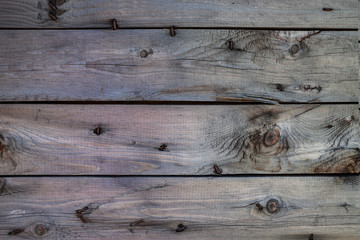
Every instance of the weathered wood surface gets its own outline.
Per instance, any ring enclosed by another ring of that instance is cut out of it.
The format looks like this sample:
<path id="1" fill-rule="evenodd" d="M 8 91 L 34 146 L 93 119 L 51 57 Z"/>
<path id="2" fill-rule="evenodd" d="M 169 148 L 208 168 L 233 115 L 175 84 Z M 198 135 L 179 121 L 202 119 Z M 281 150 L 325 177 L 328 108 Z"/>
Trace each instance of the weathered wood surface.
<path id="1" fill-rule="evenodd" d="M 204 105 L 69 105 L 1 104 L 0 109 L 0 135 L 1 149 L 0 174 L 65 174 L 176 175 L 192 175 L 214 174 L 214 164 L 222 169 L 222 174 L 258 173 L 262 174 L 281 173 L 360 173 L 360 129 L 358 105 L 289 105 L 285 106 L 271 105 Z"/>
<path id="2" fill-rule="evenodd" d="M 130 0 L 57 0 L 57 11 L 51 10 L 47 0 L 30 1 L 26 0 L 2 0 L 0 11 L 0 28 L 111 28 L 111 19 L 116 18 L 120 27 L 168 27 L 174 25 L 180 27 L 228 27 L 297 28 L 348 28 L 357 29 L 358 11 L 358 0 L 329 0 L 325 2 L 321 0 L 305 0 L 301 1 L 285 0 L 254 0 L 250 1 L 246 0 L 235 1 L 231 0 L 205 0 L 195 1 L 189 0 L 185 1 L 169 0 L 165 1 L 147 0 L 134 1 Z M 49 15 L 49 11 L 57 18 L 54 22 Z"/>
<path id="3" fill-rule="evenodd" d="M 20 31 L 2 30 L 0 36 L 0 81 L 0 101 L 65 101 L 69 100 L 82 101 L 90 100 L 115 101 L 139 100 L 192 101 L 235 101 L 275 103 L 282 102 L 357 102 L 359 94 L 358 71 L 358 52 L 357 33 L 353 31 L 288 31 L 234 30 L 176 30 L 176 37 L 171 37 L 167 29 L 155 30 L 77 30 L 59 31 L 53 30 L 39 31 L 26 30 Z"/>
<path id="4" fill-rule="evenodd" d="M 340 239 L 354 240 L 359 238 L 360 204 L 360 179 L 358 175 L 339 177 L 285 177 L 201 178 L 145 178 L 141 177 L 107 178 L 70 177 L 62 178 L 47 177 L 17 178 L 6 178 L 1 180 L 0 197 L 0 239 L 36 239 L 41 236 L 45 239 L 186 239 L 245 239 L 308 240 L 311 233 L 316 240 Z M 10 237 L 8 233 L 17 229 L 25 231 Z M 267 207 L 268 202 L 276 203 L 273 199 L 279 201 L 277 206 Z M 176 231 L 179 224 L 188 227 L 182 231 Z M 264 210 L 258 210 L 257 203 L 262 206 Z"/>

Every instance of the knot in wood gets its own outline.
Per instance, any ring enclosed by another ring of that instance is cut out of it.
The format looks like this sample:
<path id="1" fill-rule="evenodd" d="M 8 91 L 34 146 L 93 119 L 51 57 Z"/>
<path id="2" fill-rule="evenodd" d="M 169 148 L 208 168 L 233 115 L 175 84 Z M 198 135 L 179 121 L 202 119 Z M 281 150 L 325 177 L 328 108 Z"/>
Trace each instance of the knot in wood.
<path id="1" fill-rule="evenodd" d="M 146 50 L 142 50 L 140 53 L 140 57 L 142 58 L 146 58 L 148 56 L 148 52 Z"/>
<path id="2" fill-rule="evenodd" d="M 301 47 L 297 44 L 295 44 L 291 47 L 290 51 L 292 55 L 293 53 L 293 55 L 299 52 L 300 48 Z"/>
<path id="3" fill-rule="evenodd" d="M 46 226 L 43 224 L 36 224 L 34 227 L 34 232 L 37 236 L 41 236 L 40 237 L 45 235 L 46 234 L 48 230 Z"/>
<path id="4" fill-rule="evenodd" d="M 278 142 L 280 134 L 278 129 L 272 129 L 270 130 L 265 134 L 263 143 L 264 143 L 265 146 L 269 147 L 274 145 Z"/>
<path id="5" fill-rule="evenodd" d="M 272 214 L 275 213 L 279 212 L 280 208 L 279 201 L 276 199 L 271 199 L 267 202 L 266 207 L 267 211 Z"/>

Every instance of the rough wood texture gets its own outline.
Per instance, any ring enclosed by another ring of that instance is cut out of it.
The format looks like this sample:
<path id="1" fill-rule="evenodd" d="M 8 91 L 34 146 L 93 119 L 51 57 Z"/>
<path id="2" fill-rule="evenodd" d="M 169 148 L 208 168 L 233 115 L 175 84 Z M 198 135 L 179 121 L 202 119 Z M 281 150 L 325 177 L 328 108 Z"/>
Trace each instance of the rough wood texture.
<path id="1" fill-rule="evenodd" d="M 45 239 L 174 239 L 242 239 L 308 240 L 311 233 L 318 240 L 356 240 L 359 236 L 360 206 L 360 176 L 347 176 L 345 177 L 260 177 L 232 178 L 140 178 L 136 177 L 118 178 L 92 178 L 84 177 L 70 178 L 39 177 L 27 178 L 7 178 L 1 180 L 0 200 L 0 239 L 15 239 L 7 234 L 18 229 L 24 231 L 16 235 L 20 239 L 36 239 L 41 236 Z"/>
<path id="2" fill-rule="evenodd" d="M 166 28 L 156 30 L 75 30 L 61 31 L 51 30 L 1 31 L 0 42 L 5 43 L 0 46 L 0 101 L 21 101 L 112 100 L 125 101 L 129 100 L 204 101 L 235 101 L 275 103 L 282 102 L 357 102 L 359 94 L 358 71 L 358 52 L 357 33 L 349 31 L 260 31 L 242 30 L 176 30 L 176 36 L 172 38 Z"/>
<path id="3" fill-rule="evenodd" d="M 75 105 L 23 105 L 1 104 L 0 109 L 0 137 L 1 149 L 0 174 L 120 174 L 125 175 L 142 174 L 159 175 L 214 174 L 214 164 L 221 169 L 223 174 L 260 173 L 360 173 L 360 124 L 357 104 L 347 105 L 290 105 L 286 106 L 264 105 L 216 106 L 202 105 Z"/>
<path id="4" fill-rule="evenodd" d="M 202 0 L 196 1 L 188 0 L 184 1 L 170 0 L 165 1 L 147 0 L 134 1 L 130 0 L 57 0 L 57 10 L 52 12 L 46 0 L 33 1 L 23 0 L 2 0 L 0 11 L 0 28 L 111 28 L 111 19 L 116 18 L 120 27 L 168 27 L 174 25 L 180 27 L 253 27 L 286 28 L 349 28 L 357 29 L 358 11 L 358 0 L 305 0 L 301 1 L 285 0 L 270 0 L 266 1 L 260 0 Z M 51 11 L 54 17 L 48 16 Z"/>

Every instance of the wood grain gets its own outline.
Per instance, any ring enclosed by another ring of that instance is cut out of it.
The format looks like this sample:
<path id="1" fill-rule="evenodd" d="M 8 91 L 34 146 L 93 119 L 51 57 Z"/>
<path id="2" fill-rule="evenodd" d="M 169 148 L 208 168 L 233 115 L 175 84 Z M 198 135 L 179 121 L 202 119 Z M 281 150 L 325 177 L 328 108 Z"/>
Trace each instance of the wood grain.
<path id="1" fill-rule="evenodd" d="M 59 31 L 53 30 L 39 31 L 26 30 L 20 31 L 2 30 L 0 36 L 0 62 L 0 101 L 135 101 L 228 101 L 273 103 L 290 102 L 357 102 L 360 94 L 358 80 L 358 48 L 357 33 L 353 31 L 289 31 L 235 30 L 176 30 L 176 37 L 170 37 L 168 28 L 155 30 L 77 30 Z"/>
<path id="2" fill-rule="evenodd" d="M 301 1 L 283 0 L 270 0 L 266 1 L 258 0 L 240 0 L 236 1 L 230 0 L 200 0 L 195 2 L 190 0 L 184 1 L 169 0 L 165 1 L 147 0 L 134 1 L 130 0 L 57 0 L 57 10 L 51 13 L 58 18 L 54 22 L 49 16 L 50 8 L 47 0 L 30 1 L 24 0 L 2 0 L 0 11 L 0 28 L 111 28 L 111 19 L 116 18 L 120 27 L 169 27 L 173 25 L 180 27 L 242 27 L 275 28 L 350 28 L 357 29 L 358 11 L 358 0 L 329 0 L 325 2 L 321 0 L 305 0 Z"/>
<path id="3" fill-rule="evenodd" d="M 59 174 L 162 175 L 200 175 L 214 174 L 214 164 L 222 170 L 222 174 L 258 173 L 262 174 L 283 173 L 360 173 L 360 129 L 358 105 L 289 105 L 285 106 L 267 105 L 90 105 L 67 105 L 1 104 L 0 109 L 0 174 Z"/>
<path id="4" fill-rule="evenodd" d="M 16 229 L 25 230 L 14 237 L 25 239 L 37 239 L 41 236 L 45 239 L 213 239 L 244 239 L 308 240 L 311 233 L 316 240 L 341 239 L 353 240 L 358 239 L 360 215 L 360 177 L 356 176 L 330 177 L 285 177 L 201 178 L 152 178 L 134 177 L 118 178 L 58 177 L 6 178 L 1 180 L 0 211 L 0 239 L 15 239 L 7 234 Z M 266 208 L 268 201 L 276 202 L 272 199 L 279 201 L 276 208 Z M 179 224 L 188 227 L 182 231 L 176 231 Z M 257 203 L 263 206 L 263 210 L 258 210 Z"/>

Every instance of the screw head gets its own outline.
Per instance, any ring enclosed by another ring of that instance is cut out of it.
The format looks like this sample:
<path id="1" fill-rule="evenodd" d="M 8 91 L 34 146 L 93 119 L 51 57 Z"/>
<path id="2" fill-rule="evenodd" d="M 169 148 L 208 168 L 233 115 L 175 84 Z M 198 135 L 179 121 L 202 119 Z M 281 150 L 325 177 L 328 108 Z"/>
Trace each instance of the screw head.
<path id="1" fill-rule="evenodd" d="M 266 207 L 267 211 L 272 214 L 275 213 L 276 213 L 280 211 L 280 204 L 278 200 L 276 199 L 271 199 L 267 202 Z"/>
<path id="2" fill-rule="evenodd" d="M 265 146 L 269 147 L 275 145 L 279 139 L 280 134 L 278 129 L 272 129 L 268 131 L 265 135 L 264 140 L 263 142 Z"/>

